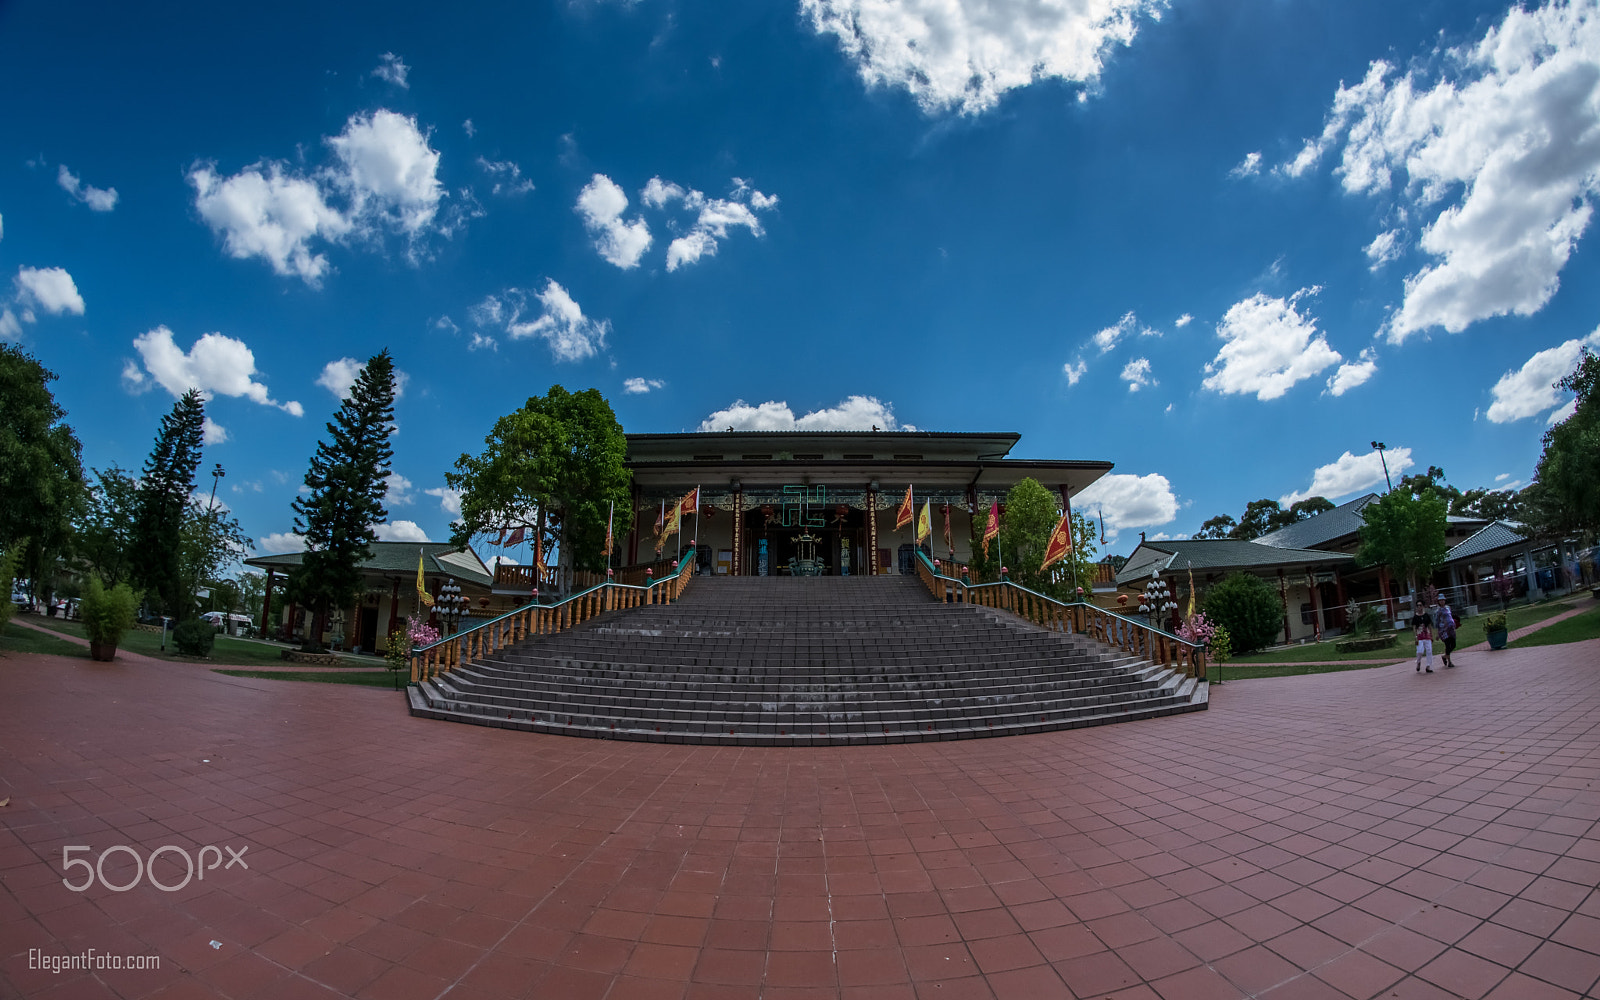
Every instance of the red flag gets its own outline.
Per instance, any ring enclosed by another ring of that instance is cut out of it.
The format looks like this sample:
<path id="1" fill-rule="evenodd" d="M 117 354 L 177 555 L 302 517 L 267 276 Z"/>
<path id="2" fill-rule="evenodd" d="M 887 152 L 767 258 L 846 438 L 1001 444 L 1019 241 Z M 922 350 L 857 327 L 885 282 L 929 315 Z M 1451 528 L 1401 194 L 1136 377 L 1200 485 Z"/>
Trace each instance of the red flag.
<path id="1" fill-rule="evenodd" d="M 912 486 L 908 485 L 905 496 L 897 512 L 895 527 L 896 531 L 912 523 L 915 515 L 914 511 Z"/>
<path id="2" fill-rule="evenodd" d="M 1066 558 L 1073 548 L 1071 530 L 1070 513 L 1063 516 L 1050 537 L 1040 571 L 1042 572 L 1054 564 Z"/>
<path id="3" fill-rule="evenodd" d="M 657 521 L 655 522 L 654 531 L 655 535 L 659 537 L 662 533 L 665 523 L 665 512 L 664 501 L 662 499 Z"/>
<path id="4" fill-rule="evenodd" d="M 982 538 L 984 559 L 988 559 L 988 548 L 990 540 L 996 538 L 999 533 L 999 518 L 998 503 L 994 502 L 991 507 L 991 511 Z"/>
<path id="5" fill-rule="evenodd" d="M 950 514 L 950 505 L 946 503 L 943 507 L 943 516 L 944 522 L 943 527 L 944 539 L 952 560 L 954 555 Z"/>
<path id="6" fill-rule="evenodd" d="M 522 544 L 525 538 L 525 530 L 523 526 L 519 526 L 509 533 L 511 534 L 501 543 L 503 547 L 508 547 Z"/>
<path id="7" fill-rule="evenodd" d="M 699 487 L 697 487 L 682 498 L 679 505 L 681 515 L 689 515 L 697 513 Z"/>
<path id="8" fill-rule="evenodd" d="M 608 571 L 614 540 L 613 532 L 614 520 L 614 502 L 612 502 L 608 512 L 608 522 L 606 539 L 604 551 L 608 566 Z"/>

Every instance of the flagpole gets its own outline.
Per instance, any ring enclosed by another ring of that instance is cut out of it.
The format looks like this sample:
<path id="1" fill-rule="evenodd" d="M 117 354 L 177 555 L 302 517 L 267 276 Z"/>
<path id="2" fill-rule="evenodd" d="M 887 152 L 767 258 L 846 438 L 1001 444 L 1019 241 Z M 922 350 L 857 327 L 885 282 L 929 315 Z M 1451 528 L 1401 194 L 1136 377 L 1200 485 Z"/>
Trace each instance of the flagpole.
<path id="1" fill-rule="evenodd" d="M 698 533 L 700 516 L 699 513 L 699 505 L 702 498 L 699 492 L 701 487 L 698 483 L 695 489 L 696 505 L 696 521 L 695 525 L 696 531 L 696 537 L 695 542 L 698 547 Z M 697 560 L 698 562 L 698 553 Z"/>
<path id="2" fill-rule="evenodd" d="M 1066 520 L 1069 549 L 1069 562 L 1072 572 L 1074 591 L 1076 595 L 1076 589 L 1079 585 L 1076 570 L 1076 562 L 1075 541 L 1073 529 L 1072 512 L 1069 492 L 1064 486 L 1061 490 L 1065 506 Z"/>

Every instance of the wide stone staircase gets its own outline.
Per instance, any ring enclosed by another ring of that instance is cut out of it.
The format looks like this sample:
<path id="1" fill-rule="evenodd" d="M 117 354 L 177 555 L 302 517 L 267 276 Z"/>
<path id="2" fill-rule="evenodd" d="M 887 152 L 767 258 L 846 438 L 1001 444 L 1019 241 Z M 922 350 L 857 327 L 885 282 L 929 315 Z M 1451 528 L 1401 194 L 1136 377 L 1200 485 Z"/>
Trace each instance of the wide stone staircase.
<path id="1" fill-rule="evenodd" d="M 565 632 L 531 638 L 409 688 L 412 715 L 514 729 L 593 737 L 673 743 L 794 746 L 890 743 L 972 738 L 1065 729 L 1200 710 L 1207 706 L 1207 685 L 1085 637 L 1048 631 L 1012 615 L 978 606 L 939 603 L 912 577 L 737 578 L 697 577 L 678 602 L 606 613 Z"/>

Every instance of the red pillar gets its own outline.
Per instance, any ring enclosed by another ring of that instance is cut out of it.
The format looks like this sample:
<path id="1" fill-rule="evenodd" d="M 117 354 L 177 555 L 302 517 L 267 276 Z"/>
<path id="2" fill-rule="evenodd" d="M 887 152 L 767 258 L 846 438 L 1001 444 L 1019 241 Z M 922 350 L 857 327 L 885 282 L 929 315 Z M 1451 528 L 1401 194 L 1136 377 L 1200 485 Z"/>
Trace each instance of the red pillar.
<path id="1" fill-rule="evenodd" d="M 272 590 L 275 580 L 275 569 L 269 567 L 266 578 L 265 590 L 261 623 L 261 636 L 268 636 L 270 617 Z"/>

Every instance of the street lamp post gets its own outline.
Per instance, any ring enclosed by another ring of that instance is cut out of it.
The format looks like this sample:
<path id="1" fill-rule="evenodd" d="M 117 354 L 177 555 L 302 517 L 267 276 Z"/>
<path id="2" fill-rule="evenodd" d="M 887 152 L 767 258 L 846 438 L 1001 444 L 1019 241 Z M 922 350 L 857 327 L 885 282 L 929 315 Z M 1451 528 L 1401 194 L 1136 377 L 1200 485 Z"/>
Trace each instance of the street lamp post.
<path id="1" fill-rule="evenodd" d="M 211 531 L 207 533 L 214 535 L 216 522 L 215 505 L 215 497 L 219 480 L 225 476 L 225 471 L 219 463 L 215 463 L 212 471 L 213 481 L 213 487 L 208 507 L 208 520 Z M 214 580 L 210 594 L 212 601 L 212 611 L 216 611 L 216 589 Z M 212 539 L 208 537 L 207 541 L 208 547 Z"/>
<path id="2" fill-rule="evenodd" d="M 457 629 L 462 617 L 466 612 L 467 599 L 462 595 L 460 587 L 452 578 L 441 588 L 435 604 L 435 609 L 445 629 L 445 634 L 453 634 Z"/>
<path id="3" fill-rule="evenodd" d="M 1378 451 L 1384 471 L 1388 491 L 1392 492 L 1392 484 L 1387 467 L 1385 455 L 1386 446 L 1383 442 L 1375 441 L 1371 442 L 1371 447 Z"/>

